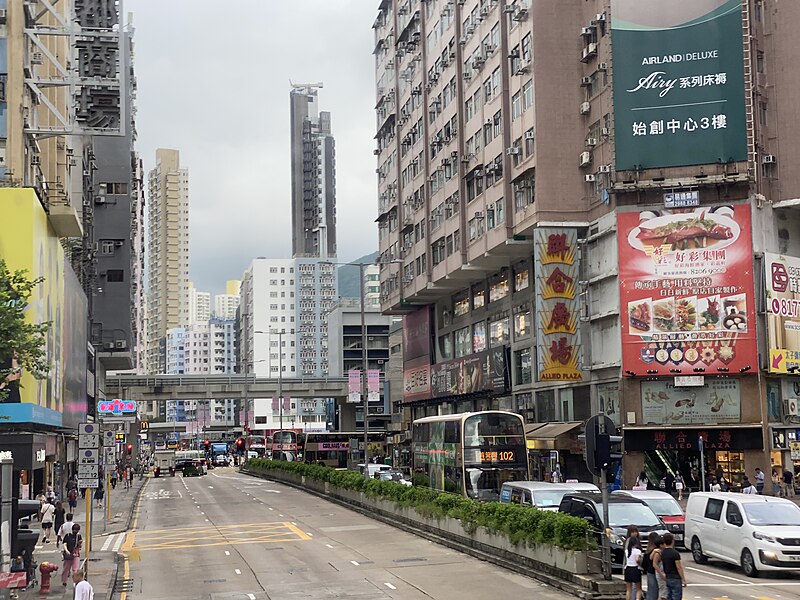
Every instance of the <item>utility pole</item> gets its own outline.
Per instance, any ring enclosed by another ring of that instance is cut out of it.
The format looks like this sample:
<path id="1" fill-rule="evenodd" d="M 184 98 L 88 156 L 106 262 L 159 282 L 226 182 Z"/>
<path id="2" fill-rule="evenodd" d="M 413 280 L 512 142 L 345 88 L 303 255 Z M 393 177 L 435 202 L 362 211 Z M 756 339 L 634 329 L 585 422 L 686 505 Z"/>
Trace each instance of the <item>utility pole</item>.
<path id="1" fill-rule="evenodd" d="M 367 334 L 365 312 L 365 263 L 359 263 L 360 287 L 360 310 L 362 341 L 362 363 L 361 388 L 363 399 L 364 454 L 365 476 L 369 477 L 369 470 L 367 466 L 369 462 L 368 451 L 368 412 L 369 406 L 367 380 L 368 365 L 367 346 Z"/>

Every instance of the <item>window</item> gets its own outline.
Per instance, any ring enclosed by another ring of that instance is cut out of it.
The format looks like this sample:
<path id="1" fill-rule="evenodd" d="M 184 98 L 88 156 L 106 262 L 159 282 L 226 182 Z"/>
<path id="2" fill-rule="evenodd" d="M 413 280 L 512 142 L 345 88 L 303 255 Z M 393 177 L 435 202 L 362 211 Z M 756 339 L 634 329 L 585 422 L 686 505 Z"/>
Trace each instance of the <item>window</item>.
<path id="1" fill-rule="evenodd" d="M 727 523 L 740 527 L 743 525 L 743 518 L 741 512 L 739 508 L 734 502 L 728 501 L 726 509 L 726 519 Z"/>
<path id="2" fill-rule="evenodd" d="M 529 336 L 532 330 L 531 327 L 531 312 L 527 307 L 520 307 L 520 311 L 515 313 L 514 318 L 514 332 L 515 340 L 523 339 Z"/>
<path id="3" fill-rule="evenodd" d="M 504 274 L 490 282 L 489 291 L 489 298 L 490 302 L 495 302 L 507 296 L 509 292 L 509 285 L 508 276 Z"/>
<path id="4" fill-rule="evenodd" d="M 114 255 L 114 249 L 115 245 L 113 240 L 103 240 L 100 246 L 100 250 L 101 254 L 106 255 Z"/>
<path id="5" fill-rule="evenodd" d="M 532 371 L 531 348 L 521 350 L 514 352 L 515 382 L 517 384 L 528 384 L 532 382 Z"/>
<path id="6" fill-rule="evenodd" d="M 491 77 L 492 85 L 492 91 L 494 95 L 498 95 L 499 91 L 501 79 L 501 74 L 500 67 L 497 67 L 493 72 Z"/>
<path id="7" fill-rule="evenodd" d="M 453 359 L 453 346 L 452 337 L 449 333 L 439 337 L 440 358 L 444 360 Z"/>
<path id="8" fill-rule="evenodd" d="M 501 198 L 495 202 L 495 217 L 497 225 L 504 223 L 504 202 L 503 198 Z"/>
<path id="9" fill-rule="evenodd" d="M 488 102 L 492 97 L 492 81 L 491 77 L 485 80 L 483 84 L 483 97 L 484 103 L 488 103 Z"/>
<path id="10" fill-rule="evenodd" d="M 512 97 L 511 117 L 512 121 L 516 120 L 520 116 L 522 111 L 521 104 L 521 93 L 517 91 Z"/>
<path id="11" fill-rule="evenodd" d="M 470 309 L 470 305 L 468 293 L 464 292 L 464 293 L 454 298 L 454 307 L 453 311 L 455 316 L 462 316 L 468 313 Z"/>
<path id="12" fill-rule="evenodd" d="M 128 194 L 128 183 L 107 183 L 101 184 L 101 188 L 104 184 L 105 186 L 107 194 L 116 195 L 123 195 Z"/>
<path id="13" fill-rule="evenodd" d="M 479 321 L 473 325 L 473 352 L 479 352 L 486 349 L 486 325 L 484 321 Z"/>
<path id="14" fill-rule="evenodd" d="M 524 137 L 524 149 L 526 157 L 531 156 L 534 152 L 535 148 L 534 141 L 534 131 L 532 127 L 525 132 Z"/>
<path id="15" fill-rule="evenodd" d="M 486 294 L 485 290 L 481 287 L 473 287 L 473 308 L 476 309 L 484 307 L 486 303 Z"/>
<path id="16" fill-rule="evenodd" d="M 759 102 L 758 109 L 758 114 L 759 124 L 763 126 L 767 125 L 767 102 Z"/>
<path id="17" fill-rule="evenodd" d="M 529 288 L 529 271 L 527 266 L 522 266 L 519 270 L 515 270 L 514 279 L 514 291 L 517 292 Z"/>
<path id="18" fill-rule="evenodd" d="M 531 34 L 529 33 L 524 36 L 521 42 L 521 56 L 523 64 L 529 63 L 532 59 L 532 55 Z"/>
<path id="19" fill-rule="evenodd" d="M 723 500 L 709 498 L 705 511 L 705 517 L 712 520 L 720 521 L 724 502 Z"/>
<path id="20" fill-rule="evenodd" d="M 765 71 L 765 56 L 763 51 L 757 51 L 756 56 L 756 68 L 758 73 L 763 74 Z"/>
<path id="21" fill-rule="evenodd" d="M 522 110 L 525 111 L 533 106 L 533 83 L 531 79 L 524 84 L 522 89 L 523 99 L 523 105 Z"/>
<path id="22" fill-rule="evenodd" d="M 121 269 L 111 269 L 106 272 L 107 276 L 107 282 L 124 282 L 124 271 Z"/>
<path id="23" fill-rule="evenodd" d="M 501 135 L 502 131 L 501 129 L 502 125 L 502 120 L 501 111 L 499 111 L 494 114 L 493 118 L 494 136 L 492 137 L 497 137 Z"/>
<path id="24" fill-rule="evenodd" d="M 457 358 L 465 356 L 471 353 L 471 348 L 472 344 L 471 340 L 470 327 L 465 327 L 455 331 L 455 357 Z"/>
<path id="25" fill-rule="evenodd" d="M 509 342 L 510 335 L 509 334 L 509 318 L 505 316 L 490 322 L 489 326 L 490 340 L 490 346 L 496 346 L 505 344 Z"/>

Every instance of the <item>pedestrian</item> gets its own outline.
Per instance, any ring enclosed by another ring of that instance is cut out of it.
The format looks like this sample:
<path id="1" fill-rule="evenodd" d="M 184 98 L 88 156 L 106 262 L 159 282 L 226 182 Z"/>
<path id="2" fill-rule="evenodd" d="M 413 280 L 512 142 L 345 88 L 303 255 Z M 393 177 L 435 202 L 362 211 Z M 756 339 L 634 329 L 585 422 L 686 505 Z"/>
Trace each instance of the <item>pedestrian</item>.
<path id="1" fill-rule="evenodd" d="M 682 600 L 683 594 L 683 588 L 686 587 L 686 579 L 680 553 L 673 548 L 674 541 L 674 537 L 672 533 L 667 532 L 663 537 L 664 544 L 665 548 L 661 551 L 660 564 L 665 575 L 667 592 L 666 600 Z"/>
<path id="2" fill-rule="evenodd" d="M 112 489 L 115 489 L 117 484 L 118 474 L 116 469 L 111 469 L 110 477 L 110 481 Z"/>
<path id="3" fill-rule="evenodd" d="M 682 474 L 678 473 L 675 477 L 674 484 L 675 489 L 677 492 L 679 501 L 682 501 L 683 498 L 684 482 Z"/>
<path id="4" fill-rule="evenodd" d="M 75 523 L 73 521 L 74 515 L 71 513 L 66 513 L 65 520 L 61 527 L 56 531 L 62 542 L 66 535 L 73 532 L 74 527 Z"/>
<path id="5" fill-rule="evenodd" d="M 57 501 L 57 496 L 54 490 L 52 485 L 48 485 L 47 490 L 45 496 L 47 499 L 51 504 L 55 504 L 56 499 Z"/>
<path id="6" fill-rule="evenodd" d="M 104 491 L 102 486 L 98 486 L 94 493 L 94 498 L 96 502 L 96 508 L 102 508 L 103 504 Z"/>
<path id="7" fill-rule="evenodd" d="M 65 521 L 65 517 L 66 511 L 63 507 L 60 501 L 55 504 L 53 527 L 56 537 L 56 544 L 60 546 L 61 542 L 60 530 L 62 526 Z"/>
<path id="8" fill-rule="evenodd" d="M 777 497 L 781 495 L 781 478 L 779 475 L 777 469 L 773 468 L 771 473 L 772 489 L 773 496 Z"/>
<path id="9" fill-rule="evenodd" d="M 66 587 L 71 572 L 76 572 L 80 570 L 80 549 L 82 545 L 82 537 L 80 534 L 80 524 L 75 524 L 71 532 L 66 535 L 61 546 L 63 564 L 61 577 L 62 587 Z"/>
<path id="10" fill-rule="evenodd" d="M 659 596 L 658 591 L 658 582 L 654 564 L 653 563 L 653 554 L 658 551 L 658 542 L 661 536 L 655 531 L 649 533 L 648 538 L 647 546 L 644 551 L 641 564 L 643 573 L 647 580 L 647 586 L 645 600 L 658 600 Z"/>
<path id="11" fill-rule="evenodd" d="M 55 511 L 55 506 L 45 499 L 40 515 L 41 526 L 43 534 L 42 543 L 50 543 L 50 535 L 52 530 Z"/>
<path id="12" fill-rule="evenodd" d="M 717 480 L 721 483 L 724 479 L 724 473 L 722 468 L 721 465 L 718 465 L 715 470 L 714 476 L 715 476 Z"/>
<path id="13" fill-rule="evenodd" d="M 70 511 L 75 512 L 77 505 L 77 488 L 73 487 L 68 490 L 67 495 L 68 506 Z"/>
<path id="14" fill-rule="evenodd" d="M 561 479 L 560 464 L 556 464 L 555 469 L 552 471 L 551 476 L 551 482 L 554 483 L 561 483 Z"/>
<path id="15" fill-rule="evenodd" d="M 128 489 L 132 488 L 133 481 L 134 477 L 134 470 L 132 466 L 131 465 L 128 469 Z"/>
<path id="16" fill-rule="evenodd" d="M 45 490 L 41 490 L 37 495 L 35 499 L 39 501 L 40 505 L 40 509 L 36 516 L 41 521 L 41 514 L 46 502 Z"/>
<path id="17" fill-rule="evenodd" d="M 765 474 L 760 468 L 756 468 L 755 471 L 756 478 L 756 482 L 755 486 L 758 494 L 763 494 L 765 483 Z"/>
<path id="18" fill-rule="evenodd" d="M 752 484 L 746 474 L 743 479 L 742 488 L 742 494 L 758 494 L 757 487 Z"/>
<path id="19" fill-rule="evenodd" d="M 710 491 L 713 492 L 721 492 L 721 486 L 719 482 L 717 481 L 716 477 L 714 477 L 711 482 Z"/>
<path id="20" fill-rule="evenodd" d="M 85 580 L 83 571 L 79 569 L 73 573 L 73 580 L 75 583 L 74 600 L 94 600 L 93 589 L 90 583 Z"/>
<path id="21" fill-rule="evenodd" d="M 624 572 L 624 580 L 626 583 L 626 600 L 641 600 L 642 596 L 642 574 L 640 568 L 643 554 L 639 537 L 639 532 L 637 526 L 629 525 L 627 531 L 627 537 L 625 543 L 625 554 L 626 564 Z"/>
<path id="22" fill-rule="evenodd" d="M 676 485 L 676 477 L 672 472 L 668 470 L 665 476 L 665 490 L 668 494 L 672 495 L 674 489 L 677 489 L 675 483 Z"/>
<path id="23" fill-rule="evenodd" d="M 645 471 L 642 471 L 637 478 L 636 483 L 636 489 L 641 490 L 646 490 L 648 486 L 648 480 Z"/>
<path id="24" fill-rule="evenodd" d="M 784 497 L 794 497 L 794 475 L 792 471 L 788 469 L 786 469 L 783 474 L 783 478 L 782 489 Z"/>

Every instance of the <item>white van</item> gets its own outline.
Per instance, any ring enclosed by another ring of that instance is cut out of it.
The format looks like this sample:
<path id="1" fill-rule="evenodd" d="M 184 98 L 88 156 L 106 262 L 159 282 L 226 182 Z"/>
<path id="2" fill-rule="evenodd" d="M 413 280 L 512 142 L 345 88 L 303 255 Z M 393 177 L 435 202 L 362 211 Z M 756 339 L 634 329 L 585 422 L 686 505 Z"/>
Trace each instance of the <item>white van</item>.
<path id="1" fill-rule="evenodd" d="M 379 463 L 369 463 L 366 467 L 366 473 L 365 470 L 365 466 L 363 463 L 359 463 L 358 465 L 360 473 L 370 478 L 374 478 L 375 473 L 383 471 L 391 471 L 393 466 Z"/>
<path id="2" fill-rule="evenodd" d="M 500 502 L 533 506 L 543 510 L 557 511 L 563 495 L 576 491 L 567 484 L 560 484 L 536 481 L 514 481 L 502 483 L 500 495 Z"/>
<path id="3" fill-rule="evenodd" d="M 711 557 L 741 566 L 746 575 L 755 578 L 760 570 L 800 570 L 800 508 L 791 500 L 769 496 L 714 492 L 695 492 L 688 497 L 685 521 L 685 539 L 696 563 L 703 564 Z"/>

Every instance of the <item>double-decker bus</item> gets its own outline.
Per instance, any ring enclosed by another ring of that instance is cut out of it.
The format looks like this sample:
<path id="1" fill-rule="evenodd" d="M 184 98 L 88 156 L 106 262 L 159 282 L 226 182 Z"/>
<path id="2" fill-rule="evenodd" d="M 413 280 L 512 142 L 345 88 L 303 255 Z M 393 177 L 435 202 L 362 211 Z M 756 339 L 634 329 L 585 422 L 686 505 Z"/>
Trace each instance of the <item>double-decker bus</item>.
<path id="1" fill-rule="evenodd" d="M 363 443 L 363 432 L 310 432 L 302 435 L 302 446 L 303 460 L 310 463 L 321 464 L 336 468 L 346 468 L 351 467 L 352 457 Z M 369 456 L 384 456 L 386 452 L 386 432 L 373 432 L 368 434 Z"/>
<path id="2" fill-rule="evenodd" d="M 257 434 L 250 435 L 249 450 L 256 453 L 261 458 L 269 458 L 271 454 L 273 439 L 268 436 Z"/>
<path id="3" fill-rule="evenodd" d="M 272 436 L 272 458 L 276 460 L 295 461 L 299 460 L 300 447 L 299 442 L 299 436 L 297 432 L 293 430 L 275 430 Z"/>
<path id="4" fill-rule="evenodd" d="M 501 411 L 483 411 L 422 418 L 414 421 L 412 425 L 412 442 L 414 461 L 413 484 L 458 494 L 484 501 L 499 501 L 501 485 L 507 481 L 529 480 L 529 471 L 523 418 L 518 414 Z"/>

